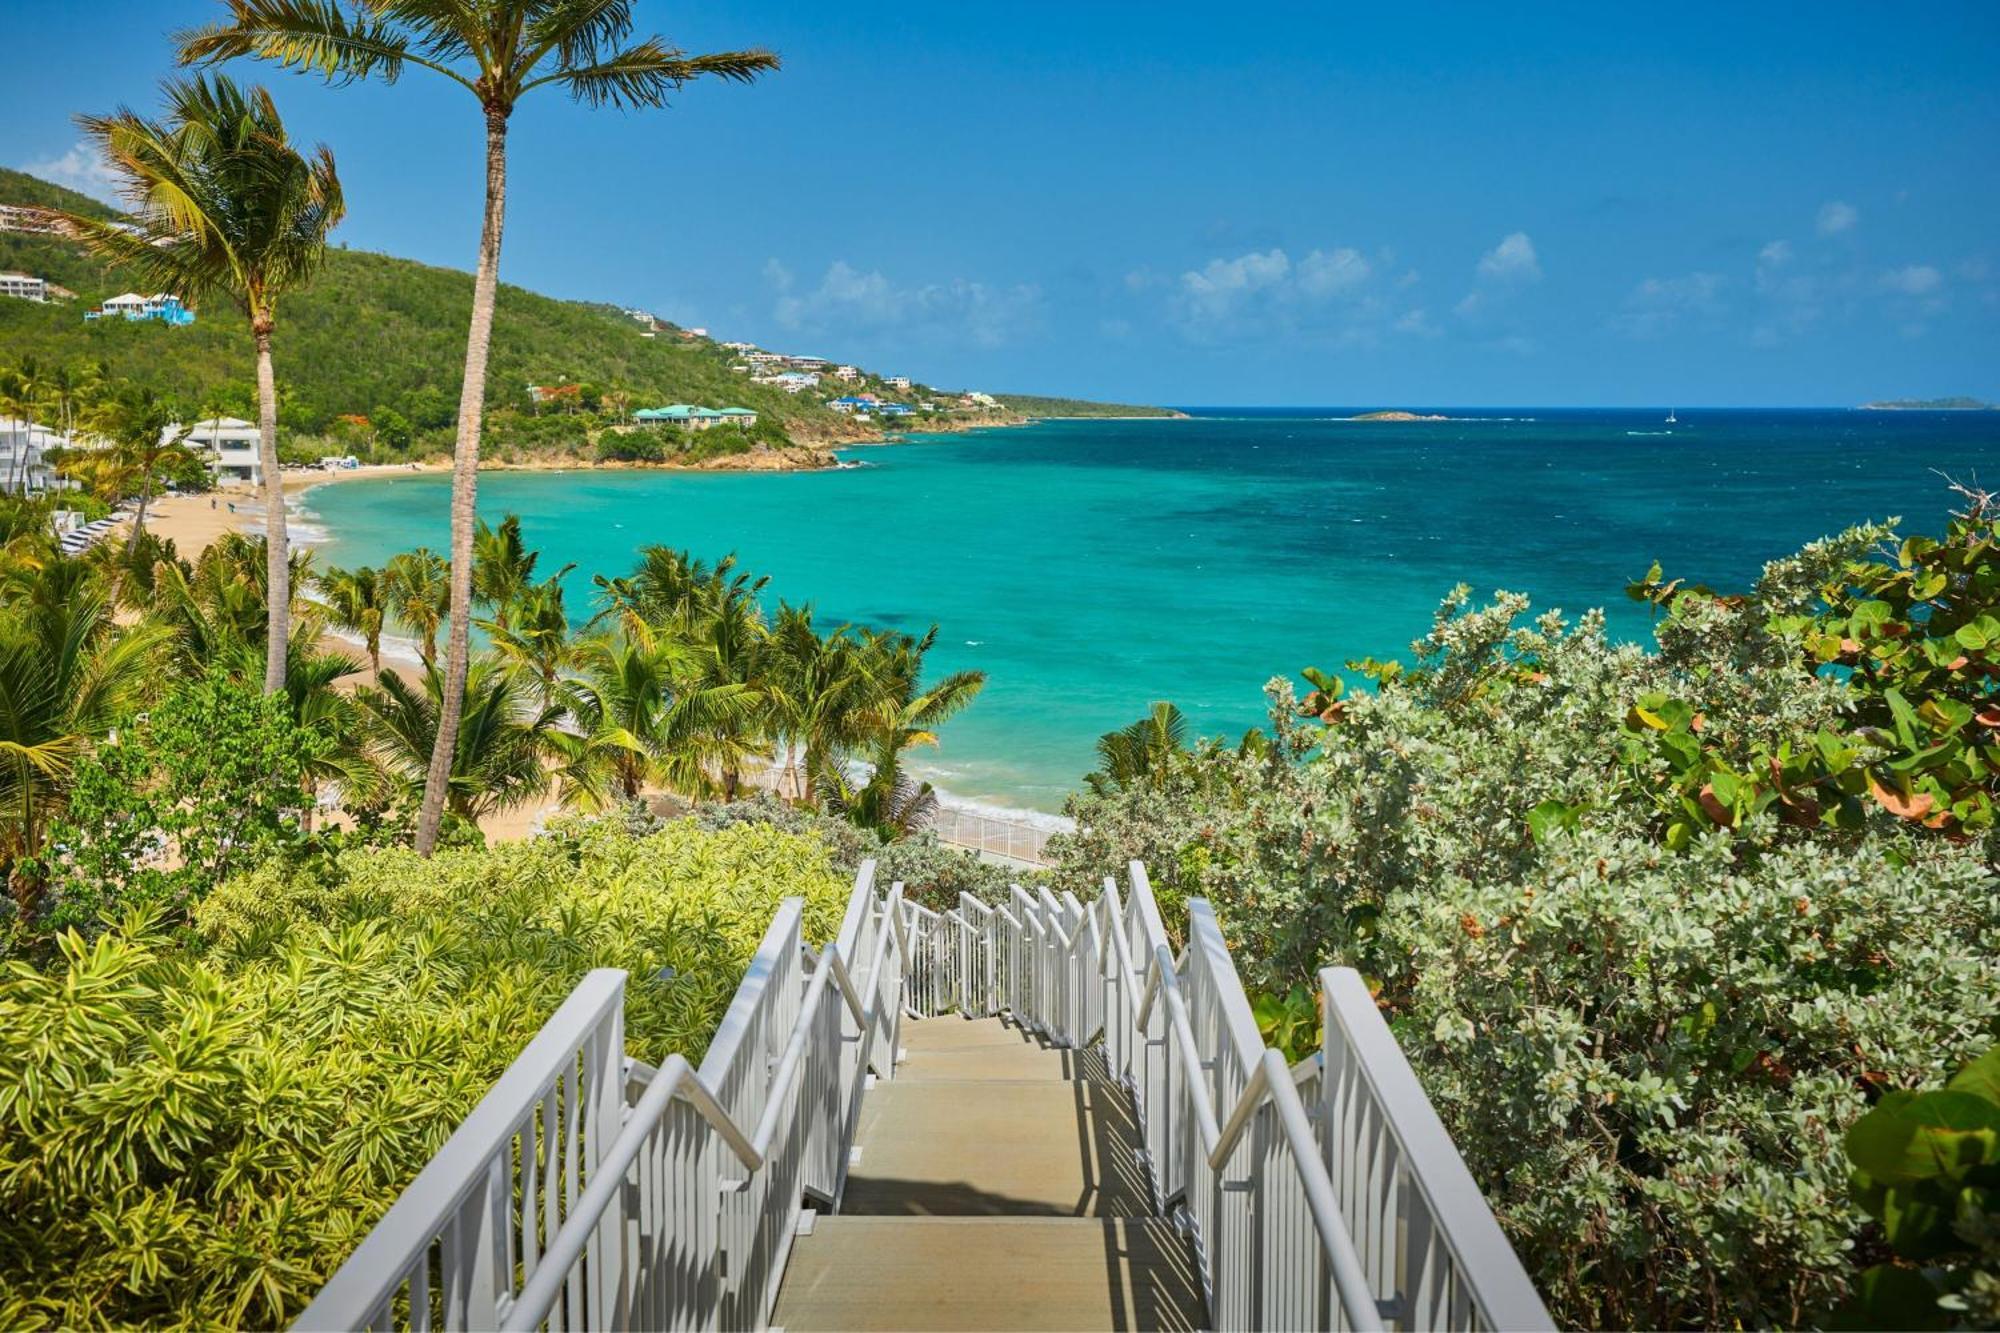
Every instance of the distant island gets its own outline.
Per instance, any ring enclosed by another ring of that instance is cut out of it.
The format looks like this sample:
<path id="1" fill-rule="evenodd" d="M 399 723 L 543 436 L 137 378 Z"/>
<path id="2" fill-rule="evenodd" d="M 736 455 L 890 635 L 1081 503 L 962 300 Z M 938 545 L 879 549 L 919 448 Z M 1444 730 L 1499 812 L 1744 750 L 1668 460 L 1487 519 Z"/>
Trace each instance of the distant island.
<path id="1" fill-rule="evenodd" d="M 1971 411 L 2000 410 L 2000 405 L 1970 397 L 1959 396 L 1933 399 L 1896 399 L 1871 401 L 1861 405 L 1860 410 L 1879 411 Z"/>
<path id="2" fill-rule="evenodd" d="M 1446 421 L 1448 417 L 1437 414 L 1418 414 L 1403 410 L 1389 410 L 1364 413 L 1353 416 L 1349 420 L 1359 422 L 1403 422 Z"/>

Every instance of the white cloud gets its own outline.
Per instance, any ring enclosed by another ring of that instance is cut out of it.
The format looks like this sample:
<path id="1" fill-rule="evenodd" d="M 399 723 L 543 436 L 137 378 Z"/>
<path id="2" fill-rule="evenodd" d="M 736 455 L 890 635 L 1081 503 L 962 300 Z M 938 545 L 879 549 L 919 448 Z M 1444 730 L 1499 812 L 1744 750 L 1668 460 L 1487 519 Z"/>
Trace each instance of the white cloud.
<path id="1" fill-rule="evenodd" d="M 1539 282 L 1543 273 L 1533 242 L 1526 233 L 1517 231 L 1508 235 L 1478 260 L 1475 266 L 1475 286 L 1452 308 L 1459 319 L 1472 320 L 1505 303 L 1506 296 L 1513 291 Z"/>
<path id="2" fill-rule="evenodd" d="M 1880 284 L 1884 290 L 1900 295 L 1915 297 L 1928 295 L 1937 291 L 1943 281 L 1939 271 L 1932 266 L 1913 264 L 1890 270 L 1881 275 Z"/>
<path id="3" fill-rule="evenodd" d="M 1027 283 L 1001 288 L 962 278 L 943 283 L 905 285 L 894 282 L 879 270 L 861 271 L 843 260 L 832 262 L 816 287 L 800 291 L 790 270 L 774 258 L 765 265 L 765 278 L 778 296 L 772 313 L 779 324 L 796 332 L 829 332 L 847 335 L 874 330 L 919 328 L 961 337 L 980 346 L 998 346 L 1039 325 L 1042 309 L 1041 289 Z"/>
<path id="4" fill-rule="evenodd" d="M 1758 252 L 1758 263 L 1760 270 L 1781 268 L 1791 263 L 1794 258 L 1793 248 L 1789 240 L 1779 239 L 1768 243 Z"/>
<path id="5" fill-rule="evenodd" d="M 1297 278 L 1301 291 L 1309 296 L 1322 297 L 1334 295 L 1365 283 L 1372 274 L 1371 264 L 1354 249 L 1343 247 L 1330 252 L 1312 251 L 1297 265 Z"/>
<path id="6" fill-rule="evenodd" d="M 1351 246 L 1311 250 L 1295 261 L 1282 247 L 1214 259 L 1181 275 L 1171 302 L 1172 315 L 1185 334 L 1199 342 L 1267 332 L 1275 328 L 1333 335 L 1346 342 L 1371 340 L 1390 317 L 1385 301 L 1374 292 L 1378 272 L 1390 258 L 1385 255 L 1372 259 Z"/>
<path id="7" fill-rule="evenodd" d="M 1503 283 L 1532 283 L 1540 280 L 1543 274 L 1534 245 L 1526 233 L 1518 231 L 1510 234 L 1478 261 L 1476 272 L 1481 279 Z"/>
<path id="8" fill-rule="evenodd" d="M 1248 298 L 1258 293 L 1279 288 L 1290 276 L 1292 268 L 1289 258 L 1282 249 L 1274 248 L 1267 252 L 1251 252 L 1232 259 L 1214 259 L 1201 270 L 1184 273 L 1181 280 L 1182 297 L 1189 312 L 1197 316 L 1215 318 L 1229 315 Z"/>
<path id="9" fill-rule="evenodd" d="M 1850 231 L 1857 225 L 1859 218 L 1858 210 L 1852 205 L 1842 201 L 1830 201 L 1822 205 L 1817 214 L 1816 227 L 1821 236 L 1830 236 Z"/>
<path id="10" fill-rule="evenodd" d="M 80 141 L 61 156 L 27 163 L 21 169 L 27 173 L 114 205 L 121 203 L 116 190 L 116 177 L 95 150 Z"/>
<path id="11" fill-rule="evenodd" d="M 1694 272 L 1673 278 L 1648 278 L 1639 283 L 1627 297 L 1620 312 L 1611 319 L 1610 328 L 1625 336 L 1640 339 L 1661 336 L 1685 318 L 1718 316 L 1724 308 L 1722 297 L 1728 280 L 1718 273 Z"/>

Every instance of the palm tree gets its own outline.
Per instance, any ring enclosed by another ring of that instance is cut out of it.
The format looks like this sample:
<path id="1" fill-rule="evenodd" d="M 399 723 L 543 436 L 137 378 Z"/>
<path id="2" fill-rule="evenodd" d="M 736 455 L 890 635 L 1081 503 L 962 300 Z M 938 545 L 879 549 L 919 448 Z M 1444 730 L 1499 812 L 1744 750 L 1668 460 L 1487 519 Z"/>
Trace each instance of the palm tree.
<path id="1" fill-rule="evenodd" d="M 281 474 L 276 449 L 276 395 L 271 350 L 279 299 L 306 282 L 324 257 L 328 233 L 344 214 L 344 201 L 331 153 L 322 145 L 309 158 L 294 148 L 266 89 L 244 89 L 226 77 L 200 77 L 166 82 L 167 117 L 153 122 L 123 107 L 109 116 L 82 116 L 78 122 L 110 164 L 131 221 L 119 223 L 65 216 L 66 226 L 95 252 L 142 274 L 151 289 L 175 292 L 190 303 L 212 294 L 233 296 L 246 314 L 255 345 L 269 586 L 274 590 L 266 644 L 265 693 L 283 691 L 289 626 L 288 543 Z"/>
<path id="2" fill-rule="evenodd" d="M 129 386 L 93 405 L 85 415 L 85 427 L 109 439 L 111 448 L 65 459 L 64 471 L 85 481 L 107 500 L 120 500 L 137 490 L 140 500 L 126 548 L 137 548 L 157 481 L 170 468 L 187 466 L 193 457 L 179 442 L 176 410 L 149 386 Z"/>
<path id="3" fill-rule="evenodd" d="M 31 916 L 39 903 L 43 883 L 35 865 L 49 821 L 64 807 L 75 762 L 91 744 L 104 736 L 157 671 L 155 658 L 161 632 L 143 627 L 119 632 L 109 606 L 84 562 L 58 558 L 44 570 L 0 627 L 0 863 L 22 916 Z"/>
<path id="4" fill-rule="evenodd" d="M 393 605 L 391 581 L 374 567 L 362 566 L 352 569 L 329 568 L 319 579 L 319 587 L 326 600 L 329 615 L 334 625 L 363 638 L 371 673 L 381 670 L 380 647 L 382 632 Z"/>
<path id="5" fill-rule="evenodd" d="M 559 778 L 564 804 L 602 809 L 618 801 L 635 801 L 659 771 L 672 735 L 671 711 L 675 696 L 673 678 L 685 663 L 676 648 L 643 631 L 638 633 L 597 636 L 577 644 L 575 653 L 582 675 L 562 686 L 563 704 L 573 725 L 559 736 L 558 749 L 562 757 Z"/>
<path id="6" fill-rule="evenodd" d="M 907 778 L 900 767 L 906 751 L 919 745 L 938 745 L 937 727 L 973 702 L 985 683 L 984 672 L 957 672 L 926 688 L 922 683 L 923 660 L 936 641 L 938 630 L 934 625 L 922 638 L 886 631 L 863 631 L 860 640 L 863 668 L 873 686 L 873 698 L 862 707 L 860 722 L 868 736 L 861 753 L 873 770 L 861 787 L 851 786 L 839 754 L 828 754 L 813 777 L 814 785 L 829 806 L 886 839 L 900 837 L 927 823 L 937 804 L 929 785 Z"/>
<path id="7" fill-rule="evenodd" d="M 425 547 L 392 556 L 381 571 L 387 598 L 397 621 L 419 637 L 421 659 L 428 669 L 435 661 L 437 636 L 447 613 L 450 590 L 449 568 L 443 558 Z"/>
<path id="8" fill-rule="evenodd" d="M 474 541 L 473 578 L 473 601 L 490 609 L 492 621 L 504 627 L 508 624 L 516 604 L 534 584 L 534 573 L 539 560 L 539 552 L 528 550 L 523 542 L 519 515 L 508 514 L 496 528 L 478 520 Z M 574 567 L 570 565 L 553 577 L 559 578 Z"/>
<path id="9" fill-rule="evenodd" d="M 805 775 L 825 771 L 830 756 L 856 747 L 866 738 L 862 707 L 872 686 L 849 628 L 844 626 L 823 637 L 814 629 L 812 607 L 799 608 L 781 604 L 771 631 L 772 662 L 767 693 L 771 730 L 784 740 L 783 772 L 790 795 L 801 800 L 812 797 Z"/>
<path id="10" fill-rule="evenodd" d="M 1145 716 L 1124 728 L 1102 735 L 1095 746 L 1100 760 L 1099 769 L 1085 778 L 1094 791 L 1105 793 L 1141 786 L 1158 786 L 1186 751 L 1187 720 L 1172 702 L 1156 701 Z"/>
<path id="11" fill-rule="evenodd" d="M 514 669 L 530 673 L 538 682 L 545 698 L 552 698 L 560 671 L 571 662 L 574 654 L 560 574 L 528 588 L 515 600 L 509 622 L 481 621 L 479 627 L 488 634 L 495 652 Z"/>
<path id="12" fill-rule="evenodd" d="M 34 357 L 24 356 L 16 366 L 0 371 L 0 420 L 11 420 L 19 431 L 31 427 L 33 414 L 45 404 L 48 386 L 46 379 Z M 0 491 L 25 494 L 28 449 L 24 446 L 14 451 L 8 476 L 0 484 Z"/>
<path id="13" fill-rule="evenodd" d="M 447 804 L 448 812 L 468 824 L 524 802 L 546 790 L 550 778 L 543 760 L 554 752 L 551 738 L 557 717 L 555 710 L 533 705 L 526 697 L 524 683 L 489 657 L 473 662 L 461 710 L 463 721 L 454 749 Z M 430 666 L 421 685 L 414 685 L 392 672 L 379 672 L 376 686 L 363 688 L 354 695 L 365 715 L 364 723 L 384 767 L 414 791 L 427 779 L 429 758 L 442 712 L 443 675 Z"/>
<path id="14" fill-rule="evenodd" d="M 775 54 L 757 50 L 691 56 L 654 36 L 632 41 L 632 0 L 327 0 L 227 0 L 228 20 L 179 37 L 181 61 L 196 64 L 252 55 L 343 82 L 377 75 L 393 83 L 410 64 L 450 79 L 478 99 L 485 127 L 485 202 L 455 446 L 452 509 L 452 572 L 445 709 L 429 769 L 414 844 L 424 856 L 434 847 L 455 751 L 453 740 L 468 667 L 477 462 L 506 198 L 506 135 L 519 98 L 551 83 L 590 107 L 659 108 L 686 83 L 708 76 L 744 83 L 779 66 Z"/>

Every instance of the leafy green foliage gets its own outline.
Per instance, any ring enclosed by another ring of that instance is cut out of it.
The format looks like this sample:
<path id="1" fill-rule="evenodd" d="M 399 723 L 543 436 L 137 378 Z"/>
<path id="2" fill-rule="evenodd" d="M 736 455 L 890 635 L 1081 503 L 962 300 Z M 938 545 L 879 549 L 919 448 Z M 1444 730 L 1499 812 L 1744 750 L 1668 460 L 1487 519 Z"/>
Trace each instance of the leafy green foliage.
<path id="1" fill-rule="evenodd" d="M 1782 770 L 1831 735 L 1865 768 L 1938 743 L 1896 750 L 1891 686 L 1918 708 L 1949 680 L 1832 669 L 1808 648 L 1814 625 L 1851 614 L 1840 591 L 1901 579 L 1904 565 L 1865 527 L 1772 564 L 1750 592 L 1730 598 L 1675 588 L 1653 653 L 1606 640 L 1600 615 L 1527 617 L 1527 600 L 1507 593 L 1478 608 L 1458 589 L 1403 666 L 1356 664 L 1375 689 L 1331 697 L 1327 676 L 1302 708 L 1288 681 L 1271 683 L 1271 729 L 1256 745 L 1201 742 L 1157 784 L 1073 798 L 1079 832 L 1054 841 L 1062 877 L 1094 878 L 1134 857 L 1147 861 L 1160 899 L 1210 898 L 1274 1039 L 1299 1026 L 1282 998 L 1329 962 L 1357 966 L 1372 978 L 1401 1045 L 1560 1322 L 1588 1327 L 1798 1325 L 1826 1317 L 1853 1282 L 1868 1223 L 1850 1203 L 1838 1143 L 1886 1087 L 1920 1084 L 1985 1049 L 2000 1026 L 2000 905 L 1990 832 L 1911 819 L 1867 791 L 1844 819 L 1787 817 L 1810 783 Z M 1702 774 L 1692 781 L 1667 736 L 1693 746 Z M 1723 769 L 1770 798 L 1715 784 Z M 1943 543 L 1971 551 L 1985 539 L 1969 532 Z M 1838 784 L 1809 789 L 1830 810 Z"/>
<path id="2" fill-rule="evenodd" d="M 1953 518 L 1942 540 L 1916 536 L 1838 562 L 1826 569 L 1806 604 L 1765 607 L 1763 651 L 1797 656 L 1805 668 L 1848 685 L 1848 708 L 1827 727 L 1749 747 L 1707 733 L 1705 716 L 1687 701 L 1658 691 L 1637 699 L 1623 721 L 1636 767 L 1663 762 L 1671 779 L 1660 800 L 1668 845 L 1682 848 L 1697 831 L 1771 811 L 1788 824 L 1851 831 L 1864 826 L 1864 806 L 1871 802 L 1899 818 L 1948 834 L 1981 835 L 1995 828 L 1995 793 L 2000 790 L 2000 525 L 1988 496 L 1968 492 L 1969 508 Z M 1709 616 L 1737 614 L 1742 601 L 1663 579 L 1657 563 L 1628 593 L 1669 608 L 1668 636 Z"/>
<path id="3" fill-rule="evenodd" d="M 1992 1327 L 2000 1324 L 2000 1046 L 1994 1046 L 1951 1078 L 1941 1090 L 1891 1092 L 1849 1128 L 1844 1141 L 1855 1199 L 1873 1219 L 1901 1264 L 1882 1264 L 1862 1274 L 1839 1322 L 1845 1327 L 1898 1328 Z"/>
<path id="4" fill-rule="evenodd" d="M 549 838 L 488 850 L 443 850 L 428 863 L 407 852 L 349 852 L 328 866 L 267 866 L 222 888 L 198 910 L 199 946 L 180 948 L 140 913 L 91 942 L 66 934 L 60 965 L 44 973 L 16 963 L 0 979 L 0 1322 L 10 1327 L 95 1324 L 285 1326 L 590 967 L 628 968 L 628 1051 L 653 1062 L 678 1049 L 698 1059 L 780 897 L 804 894 L 807 937 L 826 940 L 837 927 L 848 887 L 815 843 L 758 826 L 706 833 L 684 822 L 636 840 L 612 826 L 577 825 Z"/>
<path id="5" fill-rule="evenodd" d="M 106 916 L 124 916 L 136 905 L 178 910 L 230 875 L 301 843 L 309 774 L 331 745 L 328 736 L 297 726 L 288 698 L 264 695 L 221 669 L 215 668 L 176 689 L 147 714 L 118 730 L 115 743 L 99 747 L 76 771 L 67 810 L 49 836 L 57 852 L 44 858 L 54 900 L 45 928 L 94 934 Z"/>

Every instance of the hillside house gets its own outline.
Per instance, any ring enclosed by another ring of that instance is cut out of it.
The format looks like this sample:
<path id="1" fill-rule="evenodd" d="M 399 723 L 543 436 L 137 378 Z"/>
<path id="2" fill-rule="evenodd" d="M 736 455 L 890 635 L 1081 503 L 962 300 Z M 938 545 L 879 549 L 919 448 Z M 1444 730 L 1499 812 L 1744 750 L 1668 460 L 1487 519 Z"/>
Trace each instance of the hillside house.
<path id="1" fill-rule="evenodd" d="M 44 279 L 20 272 L 0 272 L 0 295 L 46 304 L 50 296 L 48 284 Z"/>
<path id="2" fill-rule="evenodd" d="M 835 378 L 845 382 L 852 382 L 858 380 L 861 376 L 861 372 L 857 367 L 850 365 L 840 365 L 833 368 L 832 373 Z"/>
<path id="3" fill-rule="evenodd" d="M 900 390 L 908 390 L 912 383 L 909 377 L 897 375 L 885 377 L 884 382 L 891 386 Z"/>
<path id="4" fill-rule="evenodd" d="M 162 293 L 146 296 L 129 292 L 106 300 L 99 308 L 85 313 L 85 320 L 119 317 L 129 321 L 157 321 L 173 326 L 185 326 L 194 324 L 197 316 L 184 305 L 178 296 Z"/>

